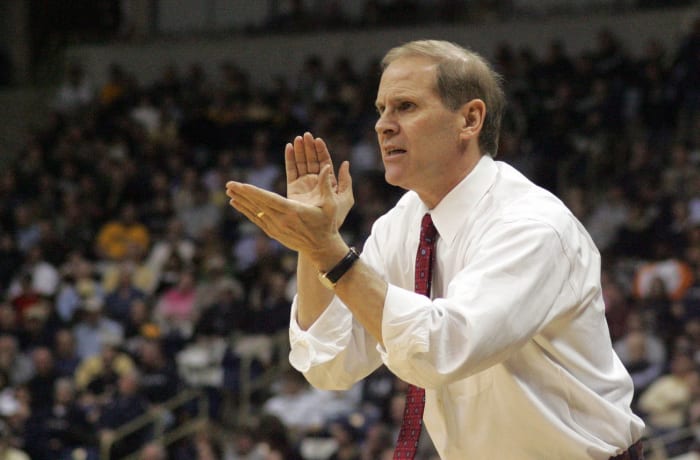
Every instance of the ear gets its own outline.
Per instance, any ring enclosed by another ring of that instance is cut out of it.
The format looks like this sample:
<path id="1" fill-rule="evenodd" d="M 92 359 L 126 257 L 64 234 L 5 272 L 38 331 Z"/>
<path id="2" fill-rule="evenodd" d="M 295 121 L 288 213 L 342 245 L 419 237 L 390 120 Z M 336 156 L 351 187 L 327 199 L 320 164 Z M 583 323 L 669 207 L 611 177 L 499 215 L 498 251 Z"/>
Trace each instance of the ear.
<path id="1" fill-rule="evenodd" d="M 461 136 L 464 140 L 477 138 L 483 126 L 486 113 L 486 106 L 482 99 L 472 99 L 461 107 L 460 112 L 462 116 L 462 125 Z"/>

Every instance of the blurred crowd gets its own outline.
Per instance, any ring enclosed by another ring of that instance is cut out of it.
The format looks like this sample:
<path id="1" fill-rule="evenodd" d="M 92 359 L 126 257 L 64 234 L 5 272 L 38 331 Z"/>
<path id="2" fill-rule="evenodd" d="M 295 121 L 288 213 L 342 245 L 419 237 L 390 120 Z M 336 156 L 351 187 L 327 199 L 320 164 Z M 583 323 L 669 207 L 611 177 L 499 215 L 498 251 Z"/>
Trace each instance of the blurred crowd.
<path id="1" fill-rule="evenodd" d="M 389 458 L 401 416 L 405 385 L 382 368 L 346 393 L 314 390 L 286 362 L 284 340 L 295 283 L 295 254 L 266 237 L 228 206 L 223 184 L 232 178 L 285 194 L 283 145 L 306 130 L 326 140 L 337 166 L 345 158 L 351 163 L 356 203 L 342 229 L 347 242 L 361 247 L 375 219 L 393 204 L 402 192 L 385 184 L 374 132 L 374 99 L 380 71 L 376 62 L 361 64 L 345 56 L 331 62 L 309 55 L 299 75 L 262 88 L 246 70 L 227 60 L 211 75 L 198 63 L 164 68 L 157 81 L 143 82 L 114 62 L 107 81 L 96 83 L 79 63 L 71 64 L 51 103 L 46 124 L 30 132 L 18 157 L 0 172 L 0 452 L 37 460 L 97 459 L 100 442 L 113 441 L 110 459 L 134 453 L 141 459 L 308 459 L 369 460 Z M 650 436 L 669 434 L 700 420 L 700 23 L 700 19 L 671 49 L 652 39 L 641 56 L 630 55 L 612 30 L 600 30 L 596 47 L 574 56 L 556 39 L 543 51 L 503 42 L 488 57 L 504 77 L 509 103 L 498 159 L 511 163 L 536 182 L 557 194 L 587 227 L 603 254 L 603 286 L 610 332 L 618 354 L 631 373 L 636 387 L 635 408 L 647 421 Z M 208 400 L 208 425 L 166 447 L 156 438 L 151 424 L 120 438 L 118 427 L 148 412 L 170 433 L 196 415 L 190 406 L 171 410 L 163 404 L 188 387 L 202 391 Z M 264 376 L 272 370 L 276 378 L 253 392 L 251 409 L 240 415 L 241 375 Z M 692 436 L 666 442 L 670 453 L 697 448 Z M 419 458 L 434 458 L 429 441 Z"/>

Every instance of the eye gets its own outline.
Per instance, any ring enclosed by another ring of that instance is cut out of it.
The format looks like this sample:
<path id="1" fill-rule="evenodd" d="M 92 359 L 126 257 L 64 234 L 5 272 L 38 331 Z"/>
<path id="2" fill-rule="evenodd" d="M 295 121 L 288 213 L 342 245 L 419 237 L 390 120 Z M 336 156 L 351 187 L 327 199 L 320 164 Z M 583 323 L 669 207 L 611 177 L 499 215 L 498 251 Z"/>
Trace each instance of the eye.
<path id="1" fill-rule="evenodd" d="M 398 106 L 398 110 L 401 111 L 406 111 L 411 109 L 415 107 L 415 104 L 411 102 L 405 101 L 403 102 L 401 102 Z"/>

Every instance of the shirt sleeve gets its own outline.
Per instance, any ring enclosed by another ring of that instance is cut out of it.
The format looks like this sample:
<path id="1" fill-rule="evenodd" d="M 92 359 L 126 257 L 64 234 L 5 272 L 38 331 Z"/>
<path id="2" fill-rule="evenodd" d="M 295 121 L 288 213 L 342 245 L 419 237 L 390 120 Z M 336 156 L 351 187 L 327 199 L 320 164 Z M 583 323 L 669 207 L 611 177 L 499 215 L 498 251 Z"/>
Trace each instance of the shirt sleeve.
<path id="1" fill-rule="evenodd" d="M 581 306 L 581 288 L 571 285 L 572 271 L 589 257 L 598 256 L 590 242 L 570 221 L 566 245 L 571 240 L 581 248 L 567 248 L 559 232 L 547 223 L 523 218 L 495 224 L 477 240 L 469 242 L 475 246 L 462 254 L 456 249 L 450 257 L 464 257 L 463 266 L 448 282 L 446 296 L 431 301 L 427 297 L 390 285 L 385 302 L 382 329 L 385 348 L 380 350 L 383 360 L 396 375 L 409 382 L 427 388 L 435 388 L 470 376 L 506 359 L 513 351 L 522 347 L 524 343 L 546 327 Z M 590 280 L 590 295 L 595 295 L 596 281 Z M 578 261 L 571 260 L 577 253 Z"/>
<path id="2" fill-rule="evenodd" d="M 356 320 L 344 304 L 336 296 L 319 318 L 305 331 L 300 328 L 296 320 L 299 299 L 295 297 L 292 305 L 290 325 L 290 341 L 291 349 L 289 357 L 291 365 L 304 374 L 308 381 L 315 387 L 330 390 L 342 390 L 350 388 L 354 383 L 370 374 L 381 364 L 380 357 L 376 349 L 376 342 Z"/>

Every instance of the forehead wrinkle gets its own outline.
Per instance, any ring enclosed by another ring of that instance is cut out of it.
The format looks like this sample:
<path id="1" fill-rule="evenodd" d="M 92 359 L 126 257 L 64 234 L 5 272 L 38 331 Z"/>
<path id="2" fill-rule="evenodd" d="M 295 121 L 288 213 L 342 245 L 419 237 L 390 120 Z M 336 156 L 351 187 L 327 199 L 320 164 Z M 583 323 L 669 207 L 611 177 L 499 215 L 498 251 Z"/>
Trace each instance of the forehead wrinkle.
<path id="1" fill-rule="evenodd" d="M 393 99 L 399 99 L 403 97 L 419 97 L 424 90 L 428 91 L 432 94 L 436 94 L 437 84 L 436 63 L 423 57 L 405 57 L 393 62 L 386 69 L 381 78 L 375 105 L 380 105 L 380 101 L 388 98 Z M 417 67 L 406 65 L 406 61 L 417 61 L 425 62 Z M 431 80 L 428 85 L 417 86 L 416 83 L 426 81 Z M 399 63 L 402 65 L 394 66 Z"/>

